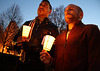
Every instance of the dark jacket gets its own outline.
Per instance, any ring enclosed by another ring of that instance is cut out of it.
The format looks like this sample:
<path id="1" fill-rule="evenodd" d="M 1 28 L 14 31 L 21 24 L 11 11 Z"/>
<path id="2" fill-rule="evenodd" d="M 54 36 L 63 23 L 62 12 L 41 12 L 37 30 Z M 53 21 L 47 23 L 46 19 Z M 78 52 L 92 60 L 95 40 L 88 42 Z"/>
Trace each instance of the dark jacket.
<path id="1" fill-rule="evenodd" d="M 43 63 L 41 62 L 39 57 L 40 57 L 39 53 L 40 55 L 40 51 L 42 51 L 43 47 L 41 44 L 42 40 L 45 35 L 51 35 L 55 37 L 55 39 L 58 34 L 58 31 L 57 26 L 56 26 L 51 22 L 50 22 L 48 18 L 46 18 L 41 22 L 43 23 L 39 24 L 39 20 L 37 19 L 36 18 L 36 22 L 32 32 L 32 35 L 30 41 L 28 42 L 23 43 L 23 47 L 26 53 L 25 58 L 25 64 L 27 64 L 27 65 L 30 69 L 31 70 L 35 69 L 34 70 L 36 69 L 36 71 L 41 71 L 39 70 L 44 71 L 44 67 L 45 67 Z M 54 54 L 54 45 L 53 47 L 49 53 L 53 56 Z M 30 21 L 28 21 L 23 24 L 25 25 L 29 25 Z M 21 32 L 20 33 L 21 35 Z"/>
<path id="2" fill-rule="evenodd" d="M 63 33 L 61 33 L 61 34 L 57 36 L 56 40 L 55 49 L 56 47 L 55 51 L 56 49 L 55 54 L 55 71 L 100 71 L 100 66 L 99 68 L 100 62 L 100 33 L 98 27 L 94 25 L 84 25 L 84 24 L 80 22 L 78 23 L 74 26 L 70 32 L 67 40 L 66 41 L 66 36 L 67 30 Z"/>

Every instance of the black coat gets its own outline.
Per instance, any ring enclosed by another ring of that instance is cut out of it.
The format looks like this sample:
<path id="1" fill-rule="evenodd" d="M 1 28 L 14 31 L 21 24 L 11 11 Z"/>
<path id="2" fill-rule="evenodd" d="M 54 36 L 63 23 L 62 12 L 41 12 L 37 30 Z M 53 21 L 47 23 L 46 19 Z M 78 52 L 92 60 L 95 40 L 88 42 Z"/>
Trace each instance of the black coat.
<path id="1" fill-rule="evenodd" d="M 26 67 L 23 68 L 27 68 L 29 70 L 30 69 L 31 70 L 35 69 L 34 70 L 36 69 L 36 71 L 41 71 L 39 70 L 43 71 L 42 70 L 44 71 L 45 68 L 43 67 L 45 67 L 43 63 L 41 62 L 39 57 L 40 57 L 39 53 L 40 53 L 41 50 L 42 52 L 43 46 L 41 44 L 42 40 L 45 35 L 51 35 L 55 37 L 58 35 L 58 31 L 57 26 L 55 26 L 51 21 L 50 22 L 48 18 L 45 18 L 40 25 L 38 22 L 40 21 L 37 19 L 36 18 L 36 22 L 32 32 L 31 38 L 29 42 L 25 42 L 23 43 L 23 47 L 26 53 L 25 58 L 25 62 L 26 66 L 25 64 Z M 54 45 L 49 53 L 53 56 L 54 54 Z M 19 31 L 20 32 L 16 35 L 16 39 L 19 35 L 20 37 L 22 32 L 21 31 L 23 30 Z M 30 21 L 27 21 L 23 24 L 25 25 L 29 25 Z"/>

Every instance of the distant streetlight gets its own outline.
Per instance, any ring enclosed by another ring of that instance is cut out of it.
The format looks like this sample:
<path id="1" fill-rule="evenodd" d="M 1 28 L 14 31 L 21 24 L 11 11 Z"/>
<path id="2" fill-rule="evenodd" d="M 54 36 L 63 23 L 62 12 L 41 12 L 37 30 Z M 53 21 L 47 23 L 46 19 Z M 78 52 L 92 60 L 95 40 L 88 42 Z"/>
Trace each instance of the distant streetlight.
<path id="1" fill-rule="evenodd" d="M 56 11 L 54 8 L 54 13 Z"/>

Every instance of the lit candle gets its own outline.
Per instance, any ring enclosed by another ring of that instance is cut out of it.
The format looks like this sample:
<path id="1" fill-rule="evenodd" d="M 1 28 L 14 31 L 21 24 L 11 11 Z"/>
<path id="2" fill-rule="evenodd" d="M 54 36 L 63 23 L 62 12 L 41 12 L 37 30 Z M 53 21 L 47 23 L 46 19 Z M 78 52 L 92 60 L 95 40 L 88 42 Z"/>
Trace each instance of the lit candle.
<path id="1" fill-rule="evenodd" d="M 53 36 L 47 35 L 45 37 L 43 48 L 43 50 L 50 51 L 55 40 L 55 38 Z"/>
<path id="2" fill-rule="evenodd" d="M 29 34 L 31 27 L 26 25 L 23 25 L 22 37 L 28 37 L 29 35 Z"/>

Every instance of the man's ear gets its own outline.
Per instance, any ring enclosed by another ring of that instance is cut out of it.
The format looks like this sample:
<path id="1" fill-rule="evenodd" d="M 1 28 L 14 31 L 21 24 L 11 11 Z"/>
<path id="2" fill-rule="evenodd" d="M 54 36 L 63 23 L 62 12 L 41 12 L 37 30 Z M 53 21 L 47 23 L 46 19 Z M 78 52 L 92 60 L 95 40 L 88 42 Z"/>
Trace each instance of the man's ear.
<path id="1" fill-rule="evenodd" d="M 51 14 L 52 10 L 49 10 L 48 14 L 46 15 L 49 16 Z"/>
<path id="2" fill-rule="evenodd" d="M 79 19 L 80 21 L 83 17 L 83 12 L 80 12 L 79 15 Z"/>
<path id="3" fill-rule="evenodd" d="M 50 9 L 49 14 L 51 14 L 52 10 L 51 11 Z"/>

